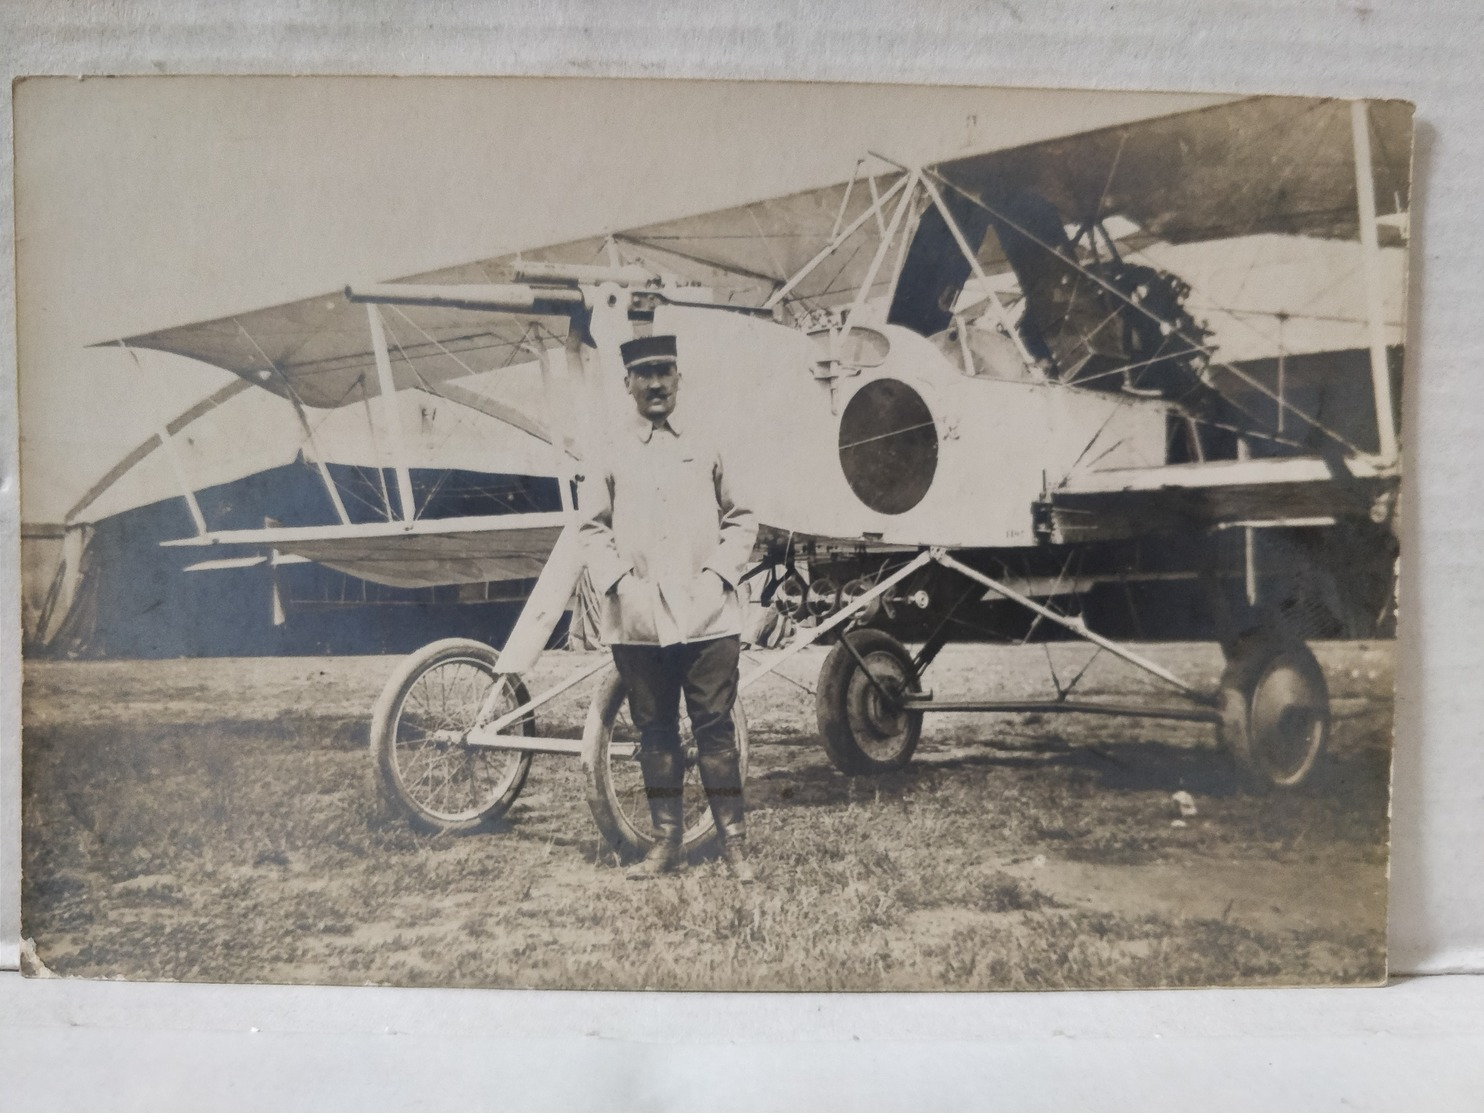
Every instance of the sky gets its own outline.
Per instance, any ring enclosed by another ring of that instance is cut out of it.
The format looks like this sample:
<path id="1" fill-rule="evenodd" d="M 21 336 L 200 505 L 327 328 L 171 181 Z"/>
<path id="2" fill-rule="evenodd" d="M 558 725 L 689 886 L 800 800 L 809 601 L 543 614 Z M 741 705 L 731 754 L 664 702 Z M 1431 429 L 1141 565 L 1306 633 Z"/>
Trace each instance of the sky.
<path id="1" fill-rule="evenodd" d="M 15 89 L 16 227 L 22 513 L 25 522 L 55 522 L 107 470 L 162 422 L 225 383 L 229 374 L 180 358 L 144 352 L 142 365 L 97 343 L 458 263 L 843 181 L 867 150 L 907 163 L 926 162 L 1218 103 L 1225 97 L 1140 93 L 1087 93 L 940 87 L 574 79 L 133 77 L 105 79 L 29 78 Z M 288 460 L 299 445 L 293 414 L 277 397 L 247 391 L 194 431 L 181 462 L 193 488 Z M 135 479 L 133 501 L 169 495 L 174 477 L 159 453 Z"/>

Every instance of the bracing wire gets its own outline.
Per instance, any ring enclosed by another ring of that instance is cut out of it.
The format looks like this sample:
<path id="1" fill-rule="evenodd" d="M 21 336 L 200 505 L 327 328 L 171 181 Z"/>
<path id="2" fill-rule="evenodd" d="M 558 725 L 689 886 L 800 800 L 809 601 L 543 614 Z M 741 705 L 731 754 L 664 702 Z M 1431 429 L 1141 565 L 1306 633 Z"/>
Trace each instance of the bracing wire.
<path id="1" fill-rule="evenodd" d="M 1173 324 L 1166 321 L 1147 308 L 1129 299 L 1113 285 L 1076 260 L 1069 260 L 1019 224 L 1010 220 L 979 197 L 935 172 L 930 170 L 933 177 L 1043 249 L 1056 255 L 1115 298 L 1143 314 L 1156 324 L 1178 337 L 1187 344 L 1200 349 L 1210 356 L 1215 355 L 1213 350 L 1180 333 Z M 1262 394 L 1267 396 L 1318 431 L 1353 453 L 1360 455 L 1364 453 L 1359 447 L 1312 416 L 1279 397 L 1260 381 L 1230 363 L 1212 360 L 1212 365 L 1227 372 Z M 1241 410 L 1228 396 L 1223 398 Z"/>

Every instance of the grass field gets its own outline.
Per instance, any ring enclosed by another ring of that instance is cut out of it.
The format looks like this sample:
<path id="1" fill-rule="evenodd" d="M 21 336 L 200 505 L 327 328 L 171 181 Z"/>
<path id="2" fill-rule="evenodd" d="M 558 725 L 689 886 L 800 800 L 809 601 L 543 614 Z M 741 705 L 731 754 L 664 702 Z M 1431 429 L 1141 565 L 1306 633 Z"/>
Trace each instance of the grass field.
<path id="1" fill-rule="evenodd" d="M 396 661 L 384 658 L 28 663 L 25 688 L 23 925 L 45 967 L 60 975 L 187 980 L 618 988 L 906 990 L 1371 983 L 1384 979 L 1388 785 L 1392 706 L 1391 644 L 1317 644 L 1335 701 L 1332 753 L 1315 788 L 1300 795 L 1265 797 L 1243 793 L 1207 726 L 1084 717 L 928 715 L 919 755 L 907 769 L 883 778 L 846 778 L 831 768 L 815 738 L 813 696 L 797 684 L 771 677 L 745 697 L 753 744 L 749 799 L 760 884 L 741 890 L 711 861 L 657 882 L 627 883 L 588 815 L 578 763 L 540 756 L 523 795 L 498 831 L 463 837 L 424 837 L 378 808 L 365 743 L 370 706 Z M 1090 654 L 1080 645 L 1043 648 L 950 647 L 929 678 L 938 695 L 1028 694 L 1043 686 L 1048 654 L 1066 679 Z M 1155 696 L 1159 685 L 1103 656 L 1083 682 L 1090 696 Z M 1157 645 L 1150 656 L 1208 685 L 1221 669 L 1214 646 Z M 542 731 L 576 734 L 585 710 L 585 689 L 542 710 Z M 533 691 L 571 672 L 577 656 L 548 654 L 529 681 Z M 812 685 L 822 653 L 810 650 L 787 670 Z M 1182 819 L 1172 793 L 1191 794 L 1198 813 Z"/>

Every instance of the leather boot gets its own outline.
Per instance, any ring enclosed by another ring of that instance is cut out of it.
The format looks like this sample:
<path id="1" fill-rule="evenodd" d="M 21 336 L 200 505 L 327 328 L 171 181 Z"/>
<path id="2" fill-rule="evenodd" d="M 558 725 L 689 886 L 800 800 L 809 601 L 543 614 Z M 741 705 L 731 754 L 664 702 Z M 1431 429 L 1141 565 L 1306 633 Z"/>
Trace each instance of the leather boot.
<path id="1" fill-rule="evenodd" d="M 683 866 L 682 842 L 683 836 L 683 792 L 684 760 L 677 752 L 640 753 L 639 762 L 643 773 L 655 842 L 643 859 L 630 866 L 626 872 L 627 879 L 647 879 L 657 875 L 679 871 Z"/>
<path id="2" fill-rule="evenodd" d="M 746 857 L 745 812 L 739 754 L 734 748 L 699 754 L 698 767 L 715 822 L 722 855 L 733 877 L 740 883 L 751 884 L 757 877 Z"/>

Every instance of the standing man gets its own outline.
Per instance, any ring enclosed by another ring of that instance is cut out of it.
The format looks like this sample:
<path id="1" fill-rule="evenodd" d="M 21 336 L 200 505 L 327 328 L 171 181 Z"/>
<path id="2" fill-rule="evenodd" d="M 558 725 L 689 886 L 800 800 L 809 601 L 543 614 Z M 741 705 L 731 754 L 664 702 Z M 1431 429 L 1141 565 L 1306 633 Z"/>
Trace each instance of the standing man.
<path id="1" fill-rule="evenodd" d="M 743 791 L 732 711 L 737 692 L 742 610 L 736 584 L 749 560 L 757 532 L 755 516 L 733 495 L 718 446 L 675 410 L 680 383 L 674 335 L 632 339 L 619 348 L 626 370 L 625 385 L 637 409 L 618 423 L 604 454 L 590 466 L 582 488 L 582 535 L 588 572 L 602 599 L 601 632 L 627 690 L 631 717 L 641 736 L 639 756 L 657 843 L 627 874 L 634 879 L 677 870 L 682 866 L 684 758 L 679 734 L 679 702 L 683 693 L 697 746 L 699 773 L 712 811 L 725 860 L 739 882 L 755 879 L 746 858 Z"/>

